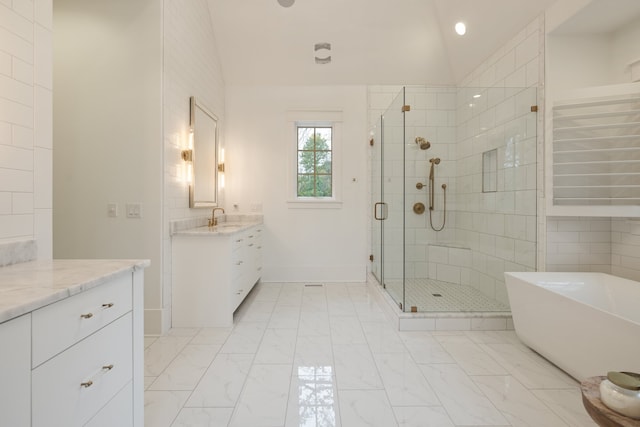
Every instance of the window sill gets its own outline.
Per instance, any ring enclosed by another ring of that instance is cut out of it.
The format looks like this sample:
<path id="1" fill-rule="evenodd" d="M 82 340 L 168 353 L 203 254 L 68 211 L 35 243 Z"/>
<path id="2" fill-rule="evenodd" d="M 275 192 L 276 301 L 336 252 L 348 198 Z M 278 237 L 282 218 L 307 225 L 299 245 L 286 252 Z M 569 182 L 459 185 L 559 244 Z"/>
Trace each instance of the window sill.
<path id="1" fill-rule="evenodd" d="M 296 199 L 288 200 L 287 203 L 289 209 L 341 209 L 343 203 L 335 199 L 331 198 L 323 199 L 325 198 L 298 198 Z"/>

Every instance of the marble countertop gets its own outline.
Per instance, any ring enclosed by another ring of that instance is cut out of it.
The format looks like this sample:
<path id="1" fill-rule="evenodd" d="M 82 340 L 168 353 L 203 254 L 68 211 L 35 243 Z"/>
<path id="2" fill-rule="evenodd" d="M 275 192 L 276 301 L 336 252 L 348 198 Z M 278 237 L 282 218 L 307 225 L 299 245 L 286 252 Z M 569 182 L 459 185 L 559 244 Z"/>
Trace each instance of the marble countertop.
<path id="1" fill-rule="evenodd" d="M 208 236 L 231 235 L 245 230 L 253 226 L 264 223 L 263 222 L 261 217 L 251 217 L 238 220 L 228 220 L 219 222 L 218 225 L 210 227 L 206 225 L 183 230 L 175 231 L 172 235 L 189 236 Z"/>
<path id="2" fill-rule="evenodd" d="M 100 285 L 119 275 L 134 271 L 151 265 L 149 260 L 41 260 L 20 263 L 6 266 L 0 268 L 0 323 Z"/>

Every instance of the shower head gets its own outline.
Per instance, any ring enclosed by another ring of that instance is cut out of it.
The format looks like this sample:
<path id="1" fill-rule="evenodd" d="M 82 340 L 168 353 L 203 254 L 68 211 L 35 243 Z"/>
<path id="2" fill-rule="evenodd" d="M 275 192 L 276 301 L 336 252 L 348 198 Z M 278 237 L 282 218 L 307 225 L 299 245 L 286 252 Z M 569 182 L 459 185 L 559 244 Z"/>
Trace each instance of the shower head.
<path id="1" fill-rule="evenodd" d="M 439 158 L 432 158 L 429 160 L 432 164 L 436 164 L 436 165 L 440 163 L 441 159 Z"/>
<path id="2" fill-rule="evenodd" d="M 415 139 L 415 143 L 418 145 L 421 150 L 425 150 L 429 148 L 430 148 L 430 142 L 426 140 L 422 137 L 416 137 Z"/>

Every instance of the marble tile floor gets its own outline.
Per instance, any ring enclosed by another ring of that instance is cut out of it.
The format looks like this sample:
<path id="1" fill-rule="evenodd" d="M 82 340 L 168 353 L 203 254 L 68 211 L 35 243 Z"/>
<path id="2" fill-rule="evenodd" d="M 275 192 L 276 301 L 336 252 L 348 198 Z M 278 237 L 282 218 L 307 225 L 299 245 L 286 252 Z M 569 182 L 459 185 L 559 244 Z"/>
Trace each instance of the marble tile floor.
<path id="1" fill-rule="evenodd" d="M 259 283 L 237 312 L 234 328 L 172 329 L 167 336 L 145 338 L 145 425 L 151 427 L 173 426 L 302 427 L 340 426 L 344 427 L 377 426 L 383 427 L 522 426 L 550 427 L 561 426 L 595 426 L 583 408 L 578 383 L 519 342 L 513 331 L 400 332 L 394 329 L 376 301 L 374 291 L 365 284 L 330 283 L 322 285 Z"/>

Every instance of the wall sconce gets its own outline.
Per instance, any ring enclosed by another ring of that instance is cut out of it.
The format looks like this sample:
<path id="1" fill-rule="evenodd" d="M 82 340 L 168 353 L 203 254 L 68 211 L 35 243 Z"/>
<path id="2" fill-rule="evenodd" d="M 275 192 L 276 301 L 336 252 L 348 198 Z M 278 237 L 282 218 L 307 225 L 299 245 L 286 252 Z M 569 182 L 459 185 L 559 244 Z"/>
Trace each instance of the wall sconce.
<path id="1" fill-rule="evenodd" d="M 225 175 L 224 177 L 225 167 L 224 148 L 222 148 L 221 150 L 220 148 L 219 159 L 218 167 L 219 177 L 220 187 L 223 188 L 225 187 Z"/>
<path id="2" fill-rule="evenodd" d="M 187 148 L 181 151 L 181 159 L 185 162 L 184 169 L 184 181 L 188 183 L 192 183 L 193 173 L 193 131 L 191 128 L 189 131 L 187 143 Z"/>

